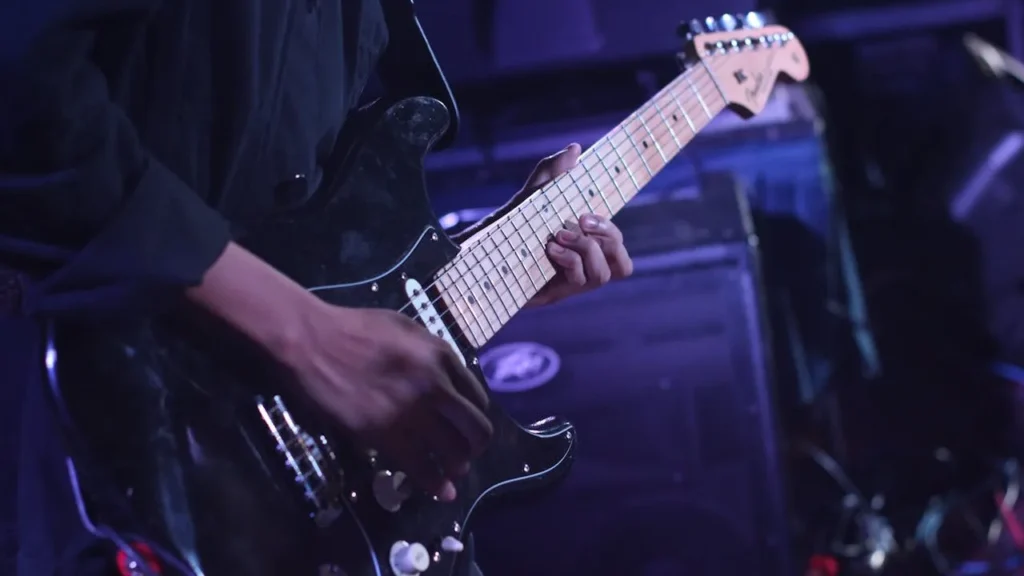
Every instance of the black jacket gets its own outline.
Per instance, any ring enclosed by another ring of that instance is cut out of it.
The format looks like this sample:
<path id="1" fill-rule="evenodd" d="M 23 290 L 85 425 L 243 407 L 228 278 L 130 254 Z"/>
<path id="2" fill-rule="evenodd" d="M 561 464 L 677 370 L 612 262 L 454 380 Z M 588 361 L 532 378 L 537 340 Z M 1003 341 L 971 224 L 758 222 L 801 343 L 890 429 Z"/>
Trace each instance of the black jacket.
<path id="1" fill-rule="evenodd" d="M 36 279 L 26 292 L 26 312 L 47 313 L 86 308 L 134 306 L 154 301 L 155 292 L 196 284 L 227 243 L 230 235 L 285 204 L 292 207 L 317 185 L 321 163 L 329 155 L 347 113 L 355 103 L 387 39 L 380 0 L 34 0 L 30 2 L 4 2 L 0 12 L 0 134 L 0 263 L 32 272 Z"/>
<path id="2" fill-rule="evenodd" d="M 356 102 L 387 39 L 379 0 L 18 0 L 0 3 L 0 264 L 32 273 L 23 312 L 33 315 L 92 309 L 125 309 L 160 300 L 153 295 L 198 283 L 234 233 L 283 205 L 293 206 L 317 185 L 320 163 L 327 157 L 349 110 Z M 18 575 L 86 574 L 82 551 L 96 548 L 77 519 L 58 437 L 44 397 L 35 327 L 24 318 L 0 318 L 0 574 L 14 573 L 13 548 L 18 547 Z M 308 189 L 280 188 L 279 183 L 295 183 L 299 173 Z M 102 550 L 97 573 L 110 573 Z"/>

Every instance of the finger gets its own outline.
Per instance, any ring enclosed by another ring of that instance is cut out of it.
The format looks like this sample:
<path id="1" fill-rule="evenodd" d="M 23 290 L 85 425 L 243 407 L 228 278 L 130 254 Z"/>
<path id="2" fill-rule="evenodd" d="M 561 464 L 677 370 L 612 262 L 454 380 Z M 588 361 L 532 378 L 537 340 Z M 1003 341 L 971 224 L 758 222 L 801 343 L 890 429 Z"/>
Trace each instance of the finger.
<path id="1" fill-rule="evenodd" d="M 388 435 L 386 439 L 377 444 L 384 454 L 388 455 L 393 460 L 396 467 L 405 473 L 412 482 L 425 492 L 444 501 L 452 501 L 456 495 L 455 488 L 451 481 L 444 476 L 440 468 L 431 456 L 432 452 L 430 448 L 415 431 L 402 429 Z"/>
<path id="2" fill-rule="evenodd" d="M 524 188 L 526 190 L 533 190 L 540 187 L 574 167 L 578 162 L 582 149 L 578 143 L 572 143 L 564 149 L 553 155 L 541 160 L 530 175 Z"/>
<path id="3" fill-rule="evenodd" d="M 622 244 L 623 242 L 623 237 L 620 229 L 607 219 L 595 214 L 589 214 L 580 217 L 580 225 L 583 231 L 588 235 L 605 239 Z"/>
<path id="4" fill-rule="evenodd" d="M 447 394 L 438 395 L 437 410 L 468 443 L 470 457 L 476 457 L 485 449 L 493 434 L 493 426 L 486 412 L 489 403 L 489 399 L 479 379 L 452 353 L 444 357 L 445 369 L 452 385 Z"/>
<path id="5" fill-rule="evenodd" d="M 585 285 L 587 281 L 585 270 L 581 255 L 565 246 L 562 241 L 558 241 L 556 234 L 556 240 L 549 243 L 547 247 L 547 254 L 552 261 L 559 269 L 560 274 L 565 283 L 572 286 L 581 287 Z"/>
<path id="6" fill-rule="evenodd" d="M 622 242 L 617 240 L 613 237 L 596 234 L 590 234 L 590 237 L 596 241 L 599 245 L 611 272 L 611 278 L 615 279 L 619 279 L 627 277 L 631 275 L 633 271 L 633 263 L 628 251 Z"/>
<path id="7" fill-rule="evenodd" d="M 580 224 L 582 229 L 599 243 L 605 256 L 612 274 L 612 278 L 618 279 L 630 276 L 633 271 L 633 262 L 624 244 L 621 230 L 610 221 L 598 215 L 586 215 L 581 218 Z"/>
<path id="8" fill-rule="evenodd" d="M 432 454 L 435 467 L 440 467 L 443 476 L 450 479 L 460 476 L 468 472 L 473 452 L 468 442 L 452 424 L 434 409 L 430 402 L 424 402 L 415 414 L 403 422 L 407 434 L 414 434 L 424 446 L 427 453 Z"/>
<path id="9" fill-rule="evenodd" d="M 474 373 L 468 369 L 462 360 L 445 342 L 441 354 L 441 362 L 442 368 L 450 379 L 452 385 L 457 392 L 466 398 L 482 411 L 488 410 L 490 400 L 484 385 Z"/>
<path id="10" fill-rule="evenodd" d="M 434 455 L 438 464 L 447 478 L 454 478 L 465 474 L 469 471 L 471 459 L 477 455 L 464 436 L 454 426 L 450 421 L 437 412 L 425 416 L 425 420 L 422 425 L 416 428 L 417 432 L 422 435 L 425 442 Z"/>
<path id="11" fill-rule="evenodd" d="M 600 245 L 595 239 L 581 232 L 577 226 L 567 225 L 566 229 L 559 232 L 556 236 L 556 242 L 561 245 L 578 254 L 582 263 L 584 284 L 592 286 L 603 285 L 611 279 L 611 271 Z"/>
<path id="12" fill-rule="evenodd" d="M 633 273 L 633 262 L 625 246 L 620 243 L 616 243 L 609 240 L 603 240 L 597 237 L 596 241 L 600 244 L 610 271 L 612 279 L 620 279 L 628 277 Z"/>
<path id="13" fill-rule="evenodd" d="M 479 456 L 486 448 L 494 432 L 492 424 L 487 415 L 459 394 L 452 393 L 446 396 L 438 398 L 435 405 L 435 409 L 440 416 L 450 423 L 454 430 L 464 439 L 467 450 L 467 455 L 470 459 Z"/>

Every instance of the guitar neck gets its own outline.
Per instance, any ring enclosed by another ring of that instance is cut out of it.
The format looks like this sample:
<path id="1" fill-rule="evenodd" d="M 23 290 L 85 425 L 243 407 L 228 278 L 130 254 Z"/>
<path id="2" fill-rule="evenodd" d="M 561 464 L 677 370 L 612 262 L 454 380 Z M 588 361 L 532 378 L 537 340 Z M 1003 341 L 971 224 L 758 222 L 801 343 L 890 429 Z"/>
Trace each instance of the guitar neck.
<path id="1" fill-rule="evenodd" d="M 704 64 L 699 64 L 682 74 L 581 155 L 577 166 L 530 195 L 516 208 L 467 241 L 458 256 L 439 273 L 436 284 L 453 318 L 473 345 L 480 348 L 546 284 L 555 277 L 556 271 L 546 256 L 545 248 L 550 238 L 568 222 L 575 222 L 583 215 L 592 213 L 608 218 L 614 216 L 682 150 L 726 105 L 725 97 Z M 755 80 L 750 90 L 768 89 Z"/>

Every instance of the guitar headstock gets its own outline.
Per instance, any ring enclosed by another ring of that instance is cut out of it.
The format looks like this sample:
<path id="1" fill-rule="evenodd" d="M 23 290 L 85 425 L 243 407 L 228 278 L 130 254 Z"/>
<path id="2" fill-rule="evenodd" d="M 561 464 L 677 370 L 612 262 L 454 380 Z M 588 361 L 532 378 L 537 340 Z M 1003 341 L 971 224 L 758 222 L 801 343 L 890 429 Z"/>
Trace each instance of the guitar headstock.
<path id="1" fill-rule="evenodd" d="M 688 43 L 684 55 L 687 63 L 703 63 L 722 92 L 728 105 L 745 117 L 755 115 L 763 109 L 778 79 L 782 77 L 795 81 L 803 81 L 809 74 L 809 63 L 803 47 L 794 34 L 784 27 L 765 23 L 765 18 L 756 12 L 743 15 L 725 15 L 719 18 L 692 21 L 682 27 Z"/>

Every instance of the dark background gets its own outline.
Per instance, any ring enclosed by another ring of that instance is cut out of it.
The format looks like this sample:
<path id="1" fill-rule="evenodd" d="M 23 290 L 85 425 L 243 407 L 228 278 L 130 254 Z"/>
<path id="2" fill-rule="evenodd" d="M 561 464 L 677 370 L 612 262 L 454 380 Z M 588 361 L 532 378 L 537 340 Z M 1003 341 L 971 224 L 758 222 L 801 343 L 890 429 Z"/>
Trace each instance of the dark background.
<path id="1" fill-rule="evenodd" d="M 550 153 L 601 119 L 622 117 L 678 71 L 673 55 L 683 45 L 674 30 L 678 22 L 726 12 L 769 10 L 802 39 L 812 61 L 812 78 L 806 89 L 817 116 L 819 165 L 786 164 L 775 156 L 784 144 L 750 135 L 749 159 L 734 158 L 728 166 L 748 182 L 763 249 L 773 347 L 785 357 L 795 353 L 781 335 L 787 312 L 779 310 L 778 288 L 805 310 L 796 310 L 807 343 L 829 342 L 801 361 L 784 358 L 773 368 L 787 470 L 798 546 L 804 554 L 827 547 L 842 494 L 831 477 L 801 456 L 800 446 L 813 445 L 830 453 L 865 496 L 881 495 L 881 509 L 900 542 L 914 540 L 923 513 L 936 497 L 972 489 L 990 478 L 995 465 L 1019 450 L 1014 417 L 1018 379 L 1002 368 L 1024 362 L 1021 297 L 1024 286 L 1019 190 L 1024 168 L 1014 156 L 984 186 L 971 214 L 955 214 L 951 207 L 1000 141 L 1021 127 L 1024 102 L 1018 87 L 984 76 L 962 46 L 963 33 L 971 31 L 1021 57 L 1024 8 L 1015 1 L 927 1 L 898 3 L 877 1 L 663 2 L 656 0 L 491 0 L 451 0 L 419 5 L 419 14 L 460 100 L 464 122 L 457 149 L 474 153 L 474 161 L 457 170 L 438 160 L 432 184 L 439 212 L 492 205 L 529 171 L 531 155 L 515 162 L 503 155 L 509 141 L 551 141 Z M 799 195 L 801 178 L 820 180 L 822 214 L 798 213 L 816 200 L 789 201 L 787 210 L 770 209 L 780 194 Z M 821 298 L 800 296 L 807 283 L 791 273 L 801 258 L 822 259 Z M 698 138 L 690 162 L 712 162 L 714 144 Z M 764 175 L 789 169 L 789 188 Z M 474 31 L 470 34 L 448 34 L 449 27 Z M 771 246 L 786 246 L 785 254 L 772 253 Z"/>

